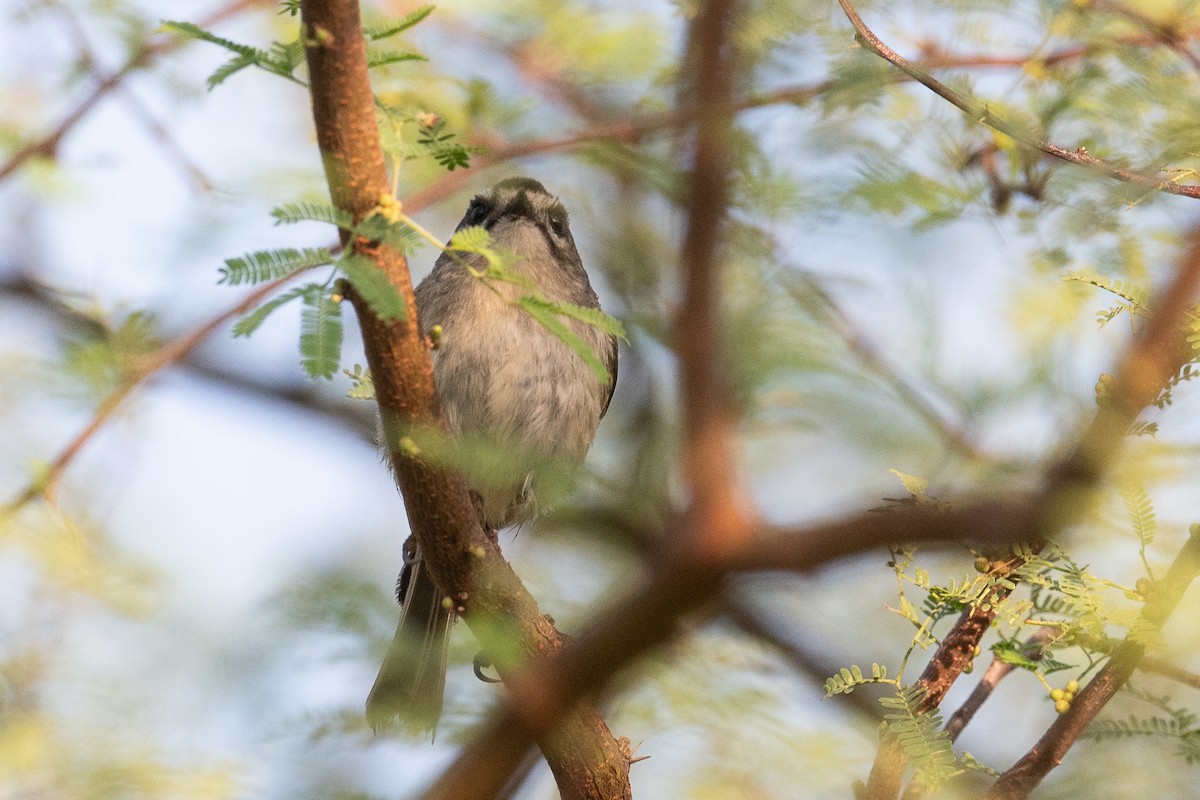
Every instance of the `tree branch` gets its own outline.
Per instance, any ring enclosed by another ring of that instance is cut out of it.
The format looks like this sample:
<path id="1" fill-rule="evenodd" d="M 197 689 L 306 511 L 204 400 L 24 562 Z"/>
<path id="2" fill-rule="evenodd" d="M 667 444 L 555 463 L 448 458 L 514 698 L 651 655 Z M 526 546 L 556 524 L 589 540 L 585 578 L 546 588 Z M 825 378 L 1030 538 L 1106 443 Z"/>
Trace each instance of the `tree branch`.
<path id="1" fill-rule="evenodd" d="M 32 158 L 39 156 L 47 158 L 54 157 L 63 138 L 106 96 L 137 71 L 146 67 L 156 58 L 180 47 L 189 40 L 182 37 L 163 35 L 149 41 L 134 51 L 123 66 L 98 83 L 93 89 L 72 111 L 67 114 L 53 130 L 19 148 L 0 168 L 0 182 L 8 177 Z M 260 5 L 268 6 L 273 4 L 267 0 L 233 0 L 196 23 L 202 27 L 208 28 L 247 9 Z"/>
<path id="2" fill-rule="evenodd" d="M 867 27 L 850 0 L 837 0 L 857 33 L 859 39 L 869 50 L 895 66 L 906 74 L 961 110 L 974 120 L 1003 133 L 1025 146 L 1070 163 L 1098 171 L 1114 179 L 1139 185 L 1158 191 L 1194 198 L 1200 198 L 1200 186 L 1180 184 L 1122 168 L 1091 155 L 1082 146 L 1070 150 L 1041 139 L 1031 133 L 991 112 L 987 104 L 960 94 L 933 77 L 923 68 L 899 55 Z"/>
<path id="3" fill-rule="evenodd" d="M 443 425 L 427 344 L 420 334 L 411 280 L 404 255 L 387 245 L 359 239 L 351 243 L 356 252 L 372 259 L 405 299 L 409 314 L 398 322 L 380 319 L 354 291 L 348 295 L 357 312 L 396 481 L 404 496 L 409 522 L 432 578 L 474 630 L 497 619 L 511 625 L 520 648 L 528 655 L 553 651 L 565 645 L 565 639 L 542 614 L 477 518 L 465 481 L 456 473 L 431 467 L 400 446 L 401 433 L 414 424 Z M 333 204 L 362 220 L 391 192 L 379 139 L 357 0 L 304 0 L 301 11 L 317 135 Z M 566 800 L 605 800 L 628 797 L 628 746 L 615 741 L 594 706 L 582 705 L 571 709 L 571 719 L 556 731 L 545 730 L 539 741 Z M 501 730 L 488 745 L 504 749 L 519 741 L 517 757 L 525 753 L 527 740 L 516 731 Z"/>
<path id="4" fill-rule="evenodd" d="M 118 387 L 101 401 L 92 418 L 59 453 L 38 480 L 29 484 L 0 509 L 0 520 L 7 518 L 28 503 L 39 497 L 52 498 L 62 475 L 89 441 L 114 415 L 123 404 L 147 379 L 160 370 L 185 358 L 205 339 L 235 317 L 244 313 L 275 291 L 294 276 L 287 276 L 259 287 L 223 313 L 131 364 Z"/>
<path id="5" fill-rule="evenodd" d="M 1000 777 L 985 797 L 989 800 L 1019 800 L 1028 796 L 1051 770 L 1059 764 L 1069 749 L 1102 709 L 1128 680 L 1144 655 L 1148 639 L 1155 636 L 1177 605 L 1184 592 L 1200 572 L 1200 526 L 1193 525 L 1191 534 L 1162 580 L 1153 587 L 1137 623 L 1118 647 L 1109 661 L 1072 701 L 1069 709 L 1058 717 L 1034 747 L 1011 768 Z"/>
<path id="6" fill-rule="evenodd" d="M 709 0 L 701 4 L 689 28 L 687 54 L 696 83 L 680 102 L 697 121 L 692 170 L 689 179 L 689 214 L 682 250 L 685 290 L 675 330 L 685 413 L 684 473 L 690 494 L 687 511 L 673 523 L 672 549 L 647 586 L 592 622 L 578 646 L 569 647 L 552 659 L 539 659 L 508 683 L 509 701 L 424 797 L 460 800 L 492 797 L 500 781 L 513 769 L 526 740 L 512 735 L 535 736 L 551 729 L 581 696 L 600 686 L 633 657 L 670 636 L 679 617 L 710 599 L 720 589 L 719 563 L 751 534 L 751 527 L 734 492 L 731 444 L 732 419 L 718 362 L 721 348 L 716 292 L 718 249 L 726 202 L 731 140 L 734 3 Z M 503 733 L 506 737 L 503 750 L 491 744 Z"/>

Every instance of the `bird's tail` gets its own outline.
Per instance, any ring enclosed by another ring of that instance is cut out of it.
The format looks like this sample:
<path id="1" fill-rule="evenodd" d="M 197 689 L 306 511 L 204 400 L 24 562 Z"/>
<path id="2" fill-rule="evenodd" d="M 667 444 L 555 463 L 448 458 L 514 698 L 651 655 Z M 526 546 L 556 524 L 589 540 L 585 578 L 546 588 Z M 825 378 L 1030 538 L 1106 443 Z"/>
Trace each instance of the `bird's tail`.
<path id="1" fill-rule="evenodd" d="M 369 725 L 377 732 L 396 720 L 412 731 L 434 731 L 442 710 L 450 627 L 455 613 L 425 571 L 415 540 L 411 538 L 405 543 L 404 562 L 397 590 L 402 609 L 395 635 L 366 702 L 366 714 Z"/>

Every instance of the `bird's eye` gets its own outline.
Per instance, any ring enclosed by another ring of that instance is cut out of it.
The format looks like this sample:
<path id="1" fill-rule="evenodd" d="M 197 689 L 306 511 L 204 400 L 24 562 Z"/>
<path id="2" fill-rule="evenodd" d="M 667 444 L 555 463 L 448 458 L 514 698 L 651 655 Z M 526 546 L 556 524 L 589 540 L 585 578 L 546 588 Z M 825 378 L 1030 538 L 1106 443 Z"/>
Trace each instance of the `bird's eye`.
<path id="1" fill-rule="evenodd" d="M 552 210 L 549 214 L 549 223 L 551 228 L 556 235 L 561 236 L 565 235 L 567 228 L 567 216 L 565 212 L 560 210 Z"/>
<path id="2" fill-rule="evenodd" d="M 471 202 L 464 218 L 465 225 L 474 226 L 481 224 L 486 218 L 489 210 L 487 203 L 478 198 Z"/>

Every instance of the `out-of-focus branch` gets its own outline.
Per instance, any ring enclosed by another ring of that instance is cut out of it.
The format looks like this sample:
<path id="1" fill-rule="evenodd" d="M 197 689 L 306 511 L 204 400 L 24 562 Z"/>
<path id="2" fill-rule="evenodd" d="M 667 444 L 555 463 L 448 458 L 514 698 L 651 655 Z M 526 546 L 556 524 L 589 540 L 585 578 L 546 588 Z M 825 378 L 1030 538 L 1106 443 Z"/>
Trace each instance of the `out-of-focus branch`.
<path id="1" fill-rule="evenodd" d="M 737 3 L 708 0 L 701 3 L 689 27 L 686 56 L 694 83 L 681 95 L 681 106 L 697 121 L 688 191 L 688 220 L 681 253 L 684 272 L 684 296 L 675 325 L 675 343 L 681 365 L 684 418 L 683 473 L 689 494 L 686 511 L 672 525 L 669 551 L 647 586 L 592 622 L 577 646 L 568 647 L 553 658 L 535 662 L 508 683 L 509 701 L 425 796 L 462 800 L 493 797 L 499 780 L 511 772 L 524 740 L 513 735 L 534 736 L 553 729 L 576 701 L 603 683 L 637 654 L 669 637 L 681 615 L 702 605 L 720 589 L 719 565 L 728 554 L 739 547 L 752 532 L 746 509 L 736 494 L 732 447 L 732 417 L 720 364 L 721 346 L 716 286 L 729 177 L 735 55 L 732 35 Z M 501 751 L 494 743 L 503 736 L 505 744 Z"/>
<path id="2" fill-rule="evenodd" d="M 884 59 L 965 113 L 974 120 L 1001 132 L 1023 145 L 1064 161 L 1091 169 L 1118 180 L 1146 187 L 1150 189 L 1193 198 L 1200 198 L 1200 186 L 1181 184 L 1123 168 L 1093 156 L 1082 147 L 1070 150 L 1041 139 L 1024 129 L 1007 121 L 991 111 L 987 104 L 961 94 L 936 79 L 923 68 L 899 55 L 867 27 L 850 0 L 837 0 L 857 33 L 859 39 L 870 51 Z"/>
<path id="3" fill-rule="evenodd" d="M 373 441 L 378 431 L 377 416 L 372 406 L 365 402 L 347 403 L 322 391 L 311 381 L 272 381 L 216 361 L 206 356 L 201 348 L 193 348 L 171 366 L 187 370 L 191 375 L 240 394 L 265 398 L 275 403 L 287 403 L 297 410 L 302 409 L 325 417 L 332 423 L 346 427 L 365 441 Z M 75 309 L 56 288 L 42 284 L 28 275 L 19 272 L 12 277 L 0 280 L 0 298 L 24 304 L 54 319 L 56 323 L 67 330 L 89 336 L 103 335 L 106 329 L 91 315 Z M 219 312 L 224 319 L 237 314 L 230 308 Z M 244 302 L 244 297 L 235 305 L 240 308 Z"/>
<path id="4" fill-rule="evenodd" d="M 967 431 L 944 415 L 922 396 L 920 392 L 883 357 L 874 345 L 833 297 L 815 277 L 799 269 L 794 272 L 808 291 L 816 298 L 824 313 L 825 320 L 863 366 L 880 380 L 941 439 L 944 444 L 965 459 L 976 460 L 985 458 Z"/>
<path id="5" fill-rule="evenodd" d="M 1127 681 L 1143 657 L 1148 639 L 1156 635 L 1176 607 L 1184 592 L 1200 572 L 1200 526 L 1193 526 L 1191 534 L 1162 580 L 1154 585 L 1137 623 L 1115 651 L 1110 660 L 1078 694 L 1067 711 L 1059 716 L 1031 750 L 999 778 L 986 796 L 989 800 L 1020 800 L 1028 796 L 1051 770 L 1059 764 L 1069 749 L 1101 710 Z"/>
<path id="6" fill-rule="evenodd" d="M 30 484 L 0 509 L 0 519 L 7 517 L 38 497 L 52 498 L 62 475 L 89 441 L 112 417 L 121 406 L 147 379 L 160 370 L 183 359 L 205 339 L 235 317 L 243 314 L 277 289 L 293 276 L 289 276 L 263 285 L 246 295 L 239 303 L 205 323 L 131 364 L 119 386 L 102 401 L 89 422 L 54 459 L 39 480 Z"/>
<path id="7" fill-rule="evenodd" d="M 120 93 L 130 112 L 160 145 L 170 159 L 176 162 L 180 169 L 203 191 L 210 191 L 214 188 L 213 183 L 182 149 L 171 133 L 127 87 L 117 84 L 113 88 Z M 96 55 L 80 22 L 71 9 L 56 2 L 54 7 L 62 17 L 80 55 L 80 59 L 91 76 L 101 85 L 112 77 L 100 68 Z"/>
<path id="8" fill-rule="evenodd" d="M 32 158 L 40 156 L 50 158 L 55 155 L 62 140 L 97 104 L 135 72 L 148 66 L 157 58 L 182 46 L 190 40 L 172 35 L 157 35 L 135 50 L 124 65 L 99 82 L 85 98 L 70 112 L 65 116 L 53 130 L 19 148 L 0 168 L 0 181 L 4 180 Z M 201 27 L 208 28 L 247 9 L 257 6 L 269 6 L 274 4 L 269 0 L 233 0 L 197 22 Z"/>
<path id="9" fill-rule="evenodd" d="M 1162 23 L 1124 4 L 1110 0 L 1090 0 L 1089 5 L 1094 9 L 1123 17 L 1146 31 L 1154 40 L 1171 49 L 1191 65 L 1193 69 L 1200 70 L 1200 57 L 1186 46 L 1186 35 L 1181 26 Z"/>
<path id="10" fill-rule="evenodd" d="M 403 253 L 385 244 L 359 238 L 346 244 L 374 262 L 404 299 L 408 312 L 402 320 L 381 319 L 354 290 L 347 293 L 356 310 L 396 481 L 403 494 L 410 527 L 421 548 L 423 561 L 440 590 L 455 602 L 469 625 L 476 629 L 502 620 L 513 629 L 516 643 L 526 655 L 555 651 L 565 643 L 504 559 L 496 542 L 483 531 L 462 476 L 421 462 L 418 454 L 400 445 L 402 431 L 415 424 L 443 425 L 427 343 L 420 333 L 411 278 Z M 351 213 L 356 221 L 367 217 L 391 191 L 377 127 L 358 0 L 302 0 L 301 16 L 317 137 L 333 204 Z M 583 703 L 564 710 L 565 723 L 539 732 L 538 741 L 556 778 L 562 796 L 568 800 L 610 800 L 629 797 L 627 744 L 615 741 L 594 705 Z M 483 796 L 494 797 L 526 751 L 530 740 L 519 718 L 489 739 L 487 745 L 514 754 L 512 766 Z M 454 792 L 456 800 L 469 795 Z"/>
<path id="11" fill-rule="evenodd" d="M 1160 675 L 1195 689 L 1200 689 L 1200 674 L 1183 669 L 1160 658 L 1145 655 L 1138 665 L 1138 669 L 1143 672 Z"/>

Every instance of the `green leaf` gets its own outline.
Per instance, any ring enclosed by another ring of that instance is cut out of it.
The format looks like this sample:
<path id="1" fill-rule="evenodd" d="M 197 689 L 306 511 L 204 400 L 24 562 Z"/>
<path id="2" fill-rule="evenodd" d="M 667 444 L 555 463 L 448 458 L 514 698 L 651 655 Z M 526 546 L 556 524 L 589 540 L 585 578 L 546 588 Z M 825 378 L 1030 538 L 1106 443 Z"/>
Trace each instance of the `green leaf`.
<path id="1" fill-rule="evenodd" d="M 349 212 L 335 207 L 326 203 L 308 202 L 286 204 L 271 210 L 271 216 L 275 218 L 277 225 L 284 224 L 293 224 L 306 221 L 312 221 L 321 222 L 333 225 L 345 230 L 351 230 L 353 226 L 353 217 Z"/>
<path id="2" fill-rule="evenodd" d="M 1120 492 L 1133 526 L 1134 531 L 1143 549 L 1153 543 L 1157 530 L 1157 526 L 1154 508 L 1145 486 L 1131 480 L 1121 487 Z"/>
<path id="3" fill-rule="evenodd" d="M 435 10 L 435 5 L 426 5 L 414 11 L 397 21 L 390 22 L 377 26 L 365 27 L 363 33 L 369 40 L 376 41 L 384 39 L 411 28 L 422 21 Z"/>
<path id="4" fill-rule="evenodd" d="M 419 54 L 413 53 L 394 51 L 385 51 L 381 52 L 368 52 L 368 68 L 372 69 L 390 64 L 408 61 L 428 61 L 427 57 Z"/>
<path id="5" fill-rule="evenodd" d="M 486 229 L 478 226 L 473 226 L 456 231 L 451 238 L 447 245 L 448 250 L 482 255 L 487 261 L 489 270 L 503 272 L 503 259 L 491 246 L 490 235 Z"/>
<path id="6" fill-rule="evenodd" d="M 996 660 L 1011 665 L 1035 672 L 1039 671 L 1040 661 L 1032 659 L 1023 652 L 1023 648 L 1016 642 L 1004 640 L 996 643 L 991 649 Z"/>
<path id="7" fill-rule="evenodd" d="M 537 302 L 543 304 L 548 311 L 575 319 L 628 342 L 625 329 L 620 321 L 608 315 L 598 308 L 579 306 L 574 304 L 553 302 L 540 298 L 530 298 L 530 302 Z"/>
<path id="8" fill-rule="evenodd" d="M 334 256 L 325 248 L 307 248 L 302 251 L 290 248 L 270 251 L 258 251 L 239 258 L 226 259 L 226 268 L 220 269 L 221 277 L 218 283 L 233 286 L 244 283 L 257 284 L 281 278 L 301 270 L 332 263 Z"/>
<path id="9" fill-rule="evenodd" d="M 311 284 L 303 287 L 297 287 L 278 295 L 244 316 L 234 325 L 233 332 L 235 337 L 245 337 L 253 333 L 266 319 L 270 314 L 290 301 L 302 296 L 317 284 Z"/>
<path id="10" fill-rule="evenodd" d="M 924 499 L 928 484 L 926 479 L 904 473 L 895 469 L 889 469 L 889 471 L 898 477 L 903 484 L 905 488 L 912 496 L 918 500 Z"/>
<path id="11" fill-rule="evenodd" d="M 343 334 L 340 303 L 333 301 L 328 293 L 321 287 L 314 287 L 303 295 L 305 305 L 301 318 L 301 333 L 299 342 L 302 366 L 311 377 L 332 378 L 340 363 Z"/>
<path id="12" fill-rule="evenodd" d="M 273 42 L 267 61 L 259 65 L 273 72 L 290 78 L 298 66 L 305 62 L 305 49 L 303 40 L 298 38 L 290 42 L 285 43 L 279 42 Z"/>
<path id="13" fill-rule="evenodd" d="M 592 349 L 561 320 L 552 309 L 554 305 L 541 298 L 525 296 L 519 300 L 519 306 L 535 320 L 562 341 L 588 365 L 601 383 L 606 384 L 613 380 L 606 366 Z"/>
<path id="14" fill-rule="evenodd" d="M 255 63 L 267 59 L 267 54 L 263 51 L 256 48 L 219 37 L 190 22 L 162 20 L 160 30 L 176 33 L 217 45 L 240 55 Z"/>
<path id="15" fill-rule="evenodd" d="M 343 373 L 352 381 L 352 387 L 347 393 L 348 398 L 360 400 L 375 400 L 375 390 L 373 382 L 373 376 L 369 370 L 356 363 L 351 369 L 344 369 Z"/>
<path id="16" fill-rule="evenodd" d="M 402 320 L 408 315 L 405 301 L 383 271 L 369 258 L 352 253 L 342 258 L 337 265 L 357 291 L 379 317 L 385 320 Z"/>
<path id="17" fill-rule="evenodd" d="M 383 243 L 406 254 L 411 252 L 421 243 L 421 239 L 412 228 L 402 222 L 392 222 L 379 213 L 372 213 L 365 217 L 354 227 L 352 232 L 353 236 L 367 239 L 371 241 Z"/>
<path id="18" fill-rule="evenodd" d="M 238 54 L 217 69 L 206 78 L 206 85 L 210 91 L 234 74 L 257 63 L 254 57 Z"/>

